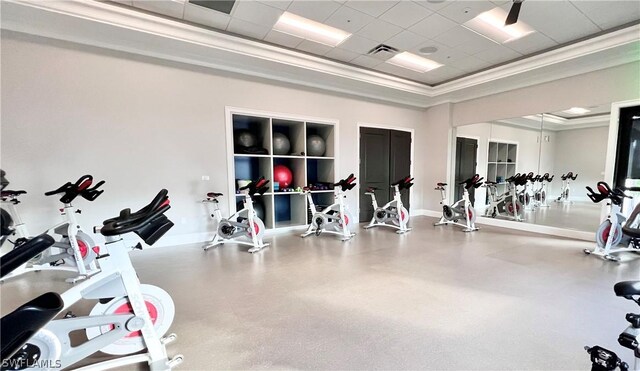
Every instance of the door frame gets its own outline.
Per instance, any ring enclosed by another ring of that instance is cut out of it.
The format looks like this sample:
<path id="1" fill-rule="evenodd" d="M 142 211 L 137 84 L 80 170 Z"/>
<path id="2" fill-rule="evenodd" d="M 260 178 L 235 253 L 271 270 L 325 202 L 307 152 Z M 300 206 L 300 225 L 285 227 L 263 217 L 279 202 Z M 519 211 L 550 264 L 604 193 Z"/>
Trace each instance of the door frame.
<path id="1" fill-rule="evenodd" d="M 468 135 L 458 135 L 456 134 L 453 140 L 453 154 L 457 153 L 457 138 L 462 138 L 476 140 L 477 145 L 476 152 L 476 160 L 475 173 L 478 174 L 478 162 L 481 138 L 476 136 Z M 455 196 L 455 171 L 457 163 L 457 159 L 455 155 L 452 154 L 453 159 L 451 178 L 452 176 L 453 180 L 448 193 L 448 199 L 452 201 L 451 203 L 455 202 L 454 198 Z M 479 188 L 474 191 L 474 198 L 477 205 L 478 198 Z M 484 206 L 485 202 L 484 197 L 482 201 Z"/>
<path id="2" fill-rule="evenodd" d="M 357 145 L 357 158 L 358 178 L 360 178 L 360 165 L 361 161 L 360 154 L 360 143 L 361 139 L 360 136 L 361 128 L 370 128 L 401 131 L 409 132 L 411 137 L 410 160 L 410 172 L 415 178 L 414 167 L 414 163 L 415 129 L 384 124 L 376 124 L 364 122 L 357 122 L 357 132 L 358 136 Z M 358 196 L 356 215 L 359 215 L 360 211 L 360 182 L 357 182 L 356 188 Z M 414 192 L 409 192 L 409 196 L 410 204 L 409 213 L 411 216 L 411 208 L 415 210 L 414 203 Z"/>
<path id="3" fill-rule="evenodd" d="M 608 141 L 605 165 L 605 172 L 604 177 L 606 182 L 613 185 L 617 153 L 620 109 L 635 106 L 640 106 L 640 99 L 633 99 L 624 101 L 614 102 L 611 104 Z M 606 203 L 603 203 L 601 211 L 601 219 L 604 220 L 608 214 Z"/>

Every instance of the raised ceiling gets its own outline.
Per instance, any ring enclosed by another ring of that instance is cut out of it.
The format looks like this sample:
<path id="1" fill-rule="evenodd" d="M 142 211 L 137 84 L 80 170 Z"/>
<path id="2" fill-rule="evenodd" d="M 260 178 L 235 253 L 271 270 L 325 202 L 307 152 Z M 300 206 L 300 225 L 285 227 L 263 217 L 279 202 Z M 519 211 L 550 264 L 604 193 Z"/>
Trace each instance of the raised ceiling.
<path id="1" fill-rule="evenodd" d="M 436 85 L 535 54 L 562 45 L 587 38 L 640 20 L 640 1 L 528 0 L 523 3 L 520 19 L 534 28 L 536 32 L 525 37 L 502 45 L 497 44 L 465 28 L 461 24 L 483 12 L 499 6 L 508 11 L 512 1 L 496 0 L 401 1 L 327 0 L 237 0 L 229 15 L 193 4 L 186 0 L 120 0 L 116 3 L 193 23 L 334 60 L 431 85 Z M 273 26 L 284 10 L 353 33 L 345 42 L 333 48 L 272 30 Z M 411 71 L 384 62 L 388 56 L 371 56 L 366 53 L 381 43 L 406 51 L 417 53 L 423 47 L 434 46 L 439 50 L 427 57 L 445 65 L 426 74 Z"/>

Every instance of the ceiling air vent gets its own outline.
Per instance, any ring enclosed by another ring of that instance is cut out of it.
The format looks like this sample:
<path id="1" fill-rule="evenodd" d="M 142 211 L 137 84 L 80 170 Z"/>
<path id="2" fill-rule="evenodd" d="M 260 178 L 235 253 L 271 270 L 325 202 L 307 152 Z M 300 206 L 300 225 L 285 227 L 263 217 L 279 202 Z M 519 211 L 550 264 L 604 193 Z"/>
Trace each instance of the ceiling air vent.
<path id="1" fill-rule="evenodd" d="M 207 8 L 216 11 L 221 12 L 226 14 L 230 14 L 233 7 L 235 3 L 235 0 L 189 0 L 189 3 Z"/>
<path id="2" fill-rule="evenodd" d="M 395 48 L 387 45 L 381 44 L 371 49 L 367 54 L 370 55 L 375 55 L 379 58 L 382 57 L 387 58 L 391 57 L 399 51 Z"/>

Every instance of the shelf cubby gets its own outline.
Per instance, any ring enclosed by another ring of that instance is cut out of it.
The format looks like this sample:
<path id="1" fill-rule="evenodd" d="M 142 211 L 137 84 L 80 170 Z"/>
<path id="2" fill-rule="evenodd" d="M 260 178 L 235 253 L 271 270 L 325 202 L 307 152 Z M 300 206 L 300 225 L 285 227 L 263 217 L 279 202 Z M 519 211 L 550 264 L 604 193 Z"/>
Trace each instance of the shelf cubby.
<path id="1" fill-rule="evenodd" d="M 266 156 L 250 156 L 236 155 L 234 158 L 235 188 L 235 193 L 238 193 L 238 180 L 254 180 L 263 177 L 269 180 L 273 178 L 272 171 L 272 161 L 270 157 Z M 273 185 L 270 181 L 268 192 L 273 192 Z"/>
<path id="2" fill-rule="evenodd" d="M 266 117 L 260 117 L 240 115 L 234 115 L 232 124 L 233 132 L 234 154 L 258 154 L 256 153 L 248 153 L 244 151 L 237 145 L 239 136 L 244 132 L 248 132 L 252 134 L 256 141 L 254 147 L 266 149 L 266 153 L 259 153 L 265 155 L 271 154 L 271 142 L 272 138 L 271 131 L 271 119 Z"/>
<path id="3" fill-rule="evenodd" d="M 279 133 L 284 135 L 289 139 L 290 147 L 289 151 L 286 153 L 280 153 L 276 154 L 274 151 L 274 156 L 297 156 L 304 157 L 306 143 L 305 132 L 305 126 L 303 122 L 280 119 L 273 119 L 272 121 L 272 128 L 273 132 L 272 135 Z"/>
<path id="4" fill-rule="evenodd" d="M 295 188 L 299 187 L 303 188 L 305 185 L 305 162 L 304 158 L 300 158 L 282 157 L 274 156 L 273 161 L 274 171 L 275 173 L 275 166 L 280 165 L 286 166 L 292 173 L 292 182 L 289 188 Z M 275 184 L 273 188 L 275 193 L 282 192 L 280 187 L 276 190 Z M 272 182 L 277 182 L 274 178 Z"/>
<path id="5" fill-rule="evenodd" d="M 321 155 L 317 155 L 308 153 L 309 149 L 310 148 L 306 148 L 305 154 L 310 157 L 328 157 L 333 158 L 335 151 L 334 129 L 334 125 L 317 123 L 306 123 L 306 138 L 308 138 L 313 135 L 317 135 L 323 138 L 325 143 L 325 152 Z M 305 141 L 305 147 L 306 145 L 306 140 Z"/>
<path id="6" fill-rule="evenodd" d="M 276 195 L 274 199 L 275 223 L 275 228 L 282 227 L 299 226 L 307 224 L 307 215 L 306 210 L 307 208 L 305 195 L 300 193 L 291 193 L 287 194 Z"/>
<path id="7" fill-rule="evenodd" d="M 318 183 L 334 183 L 335 176 L 334 165 L 334 161 L 327 159 L 319 159 L 314 158 L 310 159 L 307 159 L 307 185 Z"/>

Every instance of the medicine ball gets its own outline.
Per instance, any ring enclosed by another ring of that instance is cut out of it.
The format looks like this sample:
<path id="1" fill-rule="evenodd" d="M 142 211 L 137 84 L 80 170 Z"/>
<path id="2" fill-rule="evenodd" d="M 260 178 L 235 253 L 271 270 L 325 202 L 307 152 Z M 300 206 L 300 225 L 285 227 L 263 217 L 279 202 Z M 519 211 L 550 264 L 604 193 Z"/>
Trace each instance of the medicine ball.
<path id="1" fill-rule="evenodd" d="M 277 132 L 273 134 L 273 155 L 285 155 L 289 154 L 290 150 L 290 142 L 287 136 L 281 133 Z"/>
<path id="2" fill-rule="evenodd" d="M 326 148 L 325 142 L 323 138 L 318 135 L 310 135 L 307 139 L 307 156 L 322 156 L 325 154 Z"/>

